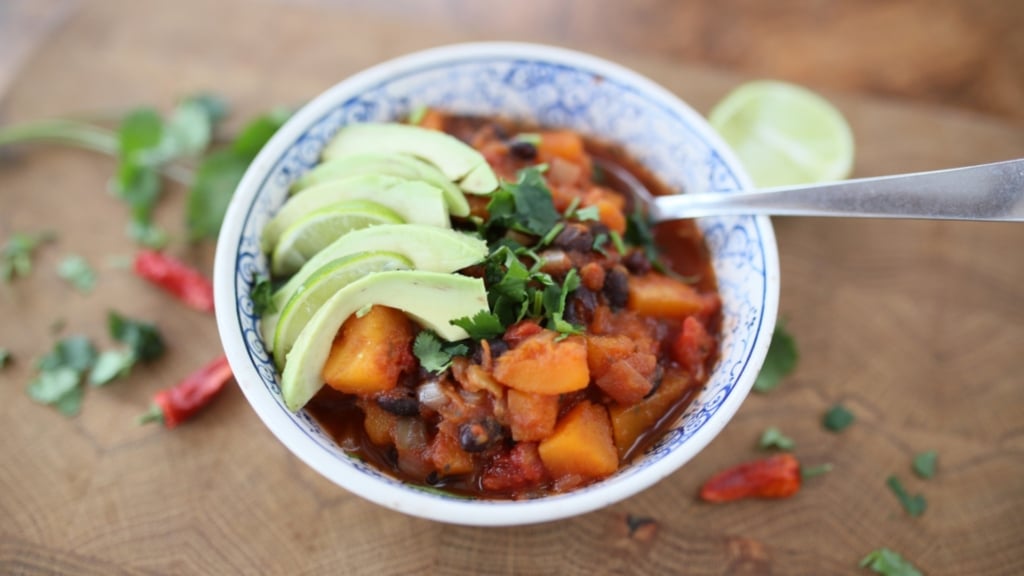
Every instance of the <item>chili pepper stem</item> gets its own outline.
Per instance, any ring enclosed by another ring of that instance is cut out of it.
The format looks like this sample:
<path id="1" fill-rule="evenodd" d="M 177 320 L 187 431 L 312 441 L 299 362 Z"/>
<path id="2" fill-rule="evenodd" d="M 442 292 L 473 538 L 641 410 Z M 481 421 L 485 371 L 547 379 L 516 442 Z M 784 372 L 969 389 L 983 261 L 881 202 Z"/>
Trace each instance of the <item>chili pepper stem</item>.
<path id="1" fill-rule="evenodd" d="M 157 405 L 155 404 L 150 406 L 149 410 L 137 419 L 137 423 L 140 425 L 144 425 L 155 422 L 164 423 L 164 417 L 163 410 Z"/>

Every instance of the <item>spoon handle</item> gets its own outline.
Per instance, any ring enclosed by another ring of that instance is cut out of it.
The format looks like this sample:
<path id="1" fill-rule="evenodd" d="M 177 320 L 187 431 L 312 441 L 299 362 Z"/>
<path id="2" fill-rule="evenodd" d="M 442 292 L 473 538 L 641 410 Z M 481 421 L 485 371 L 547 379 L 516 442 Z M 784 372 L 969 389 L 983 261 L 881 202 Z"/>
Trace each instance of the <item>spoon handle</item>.
<path id="1" fill-rule="evenodd" d="M 721 215 L 755 214 L 850 217 L 936 219 L 994 221 L 1024 221 L 1024 158 L 1008 161 L 954 169 L 842 181 L 824 184 L 770 188 L 754 192 L 714 194 L 685 194 L 657 197 L 652 205 L 651 216 L 654 221 Z"/>

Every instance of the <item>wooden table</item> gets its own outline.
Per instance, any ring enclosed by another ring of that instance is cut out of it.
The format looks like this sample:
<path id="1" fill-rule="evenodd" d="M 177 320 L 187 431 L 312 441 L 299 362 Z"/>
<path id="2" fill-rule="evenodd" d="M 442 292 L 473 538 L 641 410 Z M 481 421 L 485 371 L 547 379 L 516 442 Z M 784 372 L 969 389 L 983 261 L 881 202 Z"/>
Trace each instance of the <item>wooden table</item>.
<path id="1" fill-rule="evenodd" d="M 775 219 L 783 279 L 781 313 L 801 346 L 800 367 L 775 393 L 751 396 L 724 432 L 687 466 L 648 491 L 614 506 L 568 521 L 505 529 L 464 528 L 409 518 L 360 500 L 331 484 L 297 461 L 269 434 L 235 388 L 228 391 L 195 421 L 171 432 L 133 424 L 151 395 L 220 353 L 213 318 L 179 307 L 108 260 L 133 251 L 123 234 L 126 210 L 104 190 L 114 164 L 87 152 L 37 148 L 0 162 L 0 241 L 17 231 L 55 229 L 60 240 L 40 250 L 33 275 L 0 289 L 0 346 L 12 350 L 16 360 L 0 376 L 0 574 L 420 574 L 850 574 L 867 551 L 884 546 L 900 551 L 928 574 L 1018 574 L 1024 572 L 1024 548 L 1017 523 L 1024 510 L 1024 303 L 1023 226 L 1006 224 Z M 640 3 L 621 36 L 602 42 L 593 28 L 611 17 L 576 1 L 560 28 L 531 28 L 532 18 L 497 20 L 492 28 L 449 24 L 418 14 L 356 1 L 346 10 L 305 3 L 180 0 L 174 4 L 124 1 L 70 3 L 63 24 L 44 30 L 46 39 L 12 80 L 0 114 L 8 122 L 79 111 L 116 110 L 146 102 L 170 109 L 176 97 L 201 89 L 217 90 L 235 103 L 235 121 L 277 104 L 301 102 L 358 69 L 409 50 L 461 40 L 511 37 L 567 43 L 612 58 L 654 78 L 704 112 L 745 76 L 671 59 L 693 46 L 643 44 L 641 21 L 658 22 L 653 2 Z M 1024 156 L 1024 132 L 1011 113 L 974 99 L 965 106 L 1003 114 L 998 118 L 959 108 L 865 97 L 894 91 L 844 83 L 820 83 L 852 91 L 827 93 L 850 119 L 858 141 L 857 176 L 939 168 Z M 34 360 L 52 346 L 56 321 L 65 324 L 60 334 L 85 333 L 107 348 L 106 310 L 156 321 L 171 347 L 157 365 L 139 368 L 125 381 L 87 393 L 81 416 L 68 420 L 25 396 Z M 722 467 L 758 456 L 756 438 L 772 424 L 797 440 L 796 454 L 807 462 L 832 462 L 836 468 L 787 501 L 755 501 L 713 506 L 695 500 L 700 482 Z M 70 253 L 82 254 L 100 273 L 95 293 L 82 296 L 55 277 L 55 264 Z M 891 473 L 928 499 L 928 511 L 918 519 L 906 516 L 884 483 Z M 858 416 L 856 424 L 839 436 L 822 430 L 821 414 L 840 400 Z M 840 33 L 831 45 L 825 32 L 777 38 L 779 55 L 818 40 L 839 55 L 850 42 Z M 937 477 L 921 481 L 909 471 L 914 453 L 939 450 Z M 177 189 L 159 210 L 159 222 L 180 233 L 182 196 Z M 212 267 L 212 245 L 171 249 L 207 271 Z M 655 528 L 629 533 L 626 516 L 651 518 Z M 736 2 L 728 2 L 720 17 L 754 18 Z M 990 71 L 1011 95 L 1022 79 Z M 986 3 L 989 15 L 996 5 L 1018 18 L 1010 3 Z M 704 22 L 713 21 L 710 2 L 701 5 Z M 427 2 L 437 10 L 451 10 L 452 3 Z M 1020 64 L 1012 54 L 992 60 Z M 671 17 L 684 22 L 686 8 Z"/>

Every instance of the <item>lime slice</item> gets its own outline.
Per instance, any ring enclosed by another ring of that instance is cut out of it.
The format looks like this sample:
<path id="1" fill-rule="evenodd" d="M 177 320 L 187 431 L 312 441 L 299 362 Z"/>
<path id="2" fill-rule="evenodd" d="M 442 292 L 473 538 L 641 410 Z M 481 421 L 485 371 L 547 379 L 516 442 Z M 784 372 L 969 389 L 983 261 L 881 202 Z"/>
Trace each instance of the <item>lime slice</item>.
<path id="1" fill-rule="evenodd" d="M 358 154 L 349 156 L 343 156 L 325 161 L 300 178 L 292 187 L 292 193 L 297 193 L 309 187 L 328 182 L 348 179 L 357 176 L 375 175 L 390 176 L 411 180 L 418 180 L 437 187 L 442 191 L 449 213 L 455 216 L 464 217 L 469 214 L 469 205 L 462 191 L 433 165 L 412 156 L 397 154 Z"/>
<path id="2" fill-rule="evenodd" d="M 481 261 L 489 253 L 486 243 L 477 237 L 458 231 L 413 224 L 397 224 L 373 226 L 347 233 L 319 252 L 301 267 L 272 297 L 273 309 L 281 311 L 305 282 L 322 267 L 339 258 L 363 252 L 388 252 L 397 253 L 410 260 L 414 269 L 427 271 L 448 273 L 456 271 Z M 270 347 L 275 341 L 274 336 L 281 313 L 267 313 L 261 319 L 260 324 L 265 343 Z"/>
<path id="3" fill-rule="evenodd" d="M 427 183 L 380 175 L 363 175 L 337 181 L 330 181 L 310 187 L 288 199 L 274 217 L 264 228 L 261 240 L 263 249 L 268 252 L 274 250 L 277 242 L 285 230 L 314 211 L 342 201 L 359 200 L 373 201 L 394 211 L 405 221 L 439 227 L 450 228 L 450 221 L 443 194 L 440 189 Z"/>
<path id="4" fill-rule="evenodd" d="M 355 200 L 335 204 L 313 211 L 290 226 L 281 236 L 274 249 L 271 259 L 271 269 L 274 275 L 289 275 L 299 270 L 304 263 L 325 247 L 341 236 L 351 231 L 376 225 L 402 223 L 401 217 L 392 210 L 370 201 Z"/>
<path id="5" fill-rule="evenodd" d="M 412 261 L 397 253 L 383 252 L 363 252 L 338 258 L 315 270 L 292 295 L 282 310 L 276 326 L 273 343 L 274 358 L 279 368 L 283 368 L 286 354 L 292 347 L 299 334 L 315 313 L 337 292 L 355 280 L 376 272 L 392 270 L 407 270 L 413 267 Z"/>
<path id="6" fill-rule="evenodd" d="M 814 183 L 845 179 L 851 174 L 854 156 L 854 143 L 850 127 L 840 112 L 824 98 L 802 87 L 778 81 L 755 81 L 743 85 L 733 91 L 714 107 L 709 116 L 710 123 L 733 149 L 757 186 L 766 187 Z"/>

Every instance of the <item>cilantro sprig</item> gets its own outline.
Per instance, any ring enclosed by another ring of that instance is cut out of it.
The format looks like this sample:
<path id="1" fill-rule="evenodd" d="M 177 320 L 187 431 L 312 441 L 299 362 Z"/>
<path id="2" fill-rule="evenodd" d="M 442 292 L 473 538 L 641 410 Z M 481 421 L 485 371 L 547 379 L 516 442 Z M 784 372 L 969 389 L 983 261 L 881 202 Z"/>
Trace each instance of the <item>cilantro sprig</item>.
<path id="1" fill-rule="evenodd" d="M 86 260 L 80 256 L 76 255 L 71 255 L 62 260 L 58 266 L 57 271 L 58 275 L 79 291 L 85 293 L 90 293 L 95 286 L 96 280 L 95 272 Z"/>
<path id="2" fill-rule="evenodd" d="M 34 233 L 15 233 L 6 241 L 0 253 L 0 282 L 7 283 L 17 277 L 26 277 L 32 272 L 32 258 L 36 250 L 41 246 L 56 239 L 52 232 Z"/>
<path id="3" fill-rule="evenodd" d="M 913 564 L 906 560 L 899 553 L 887 548 L 881 548 L 871 552 L 861 560 L 860 567 L 869 569 L 884 576 L 922 576 L 922 574 Z"/>
<path id="4" fill-rule="evenodd" d="M 775 389 L 784 377 L 793 371 L 799 358 L 799 355 L 795 340 L 791 334 L 786 330 L 785 325 L 780 322 L 775 327 L 766 358 L 753 386 L 754 391 L 764 393 Z"/>
<path id="5" fill-rule="evenodd" d="M 424 330 L 417 335 L 413 345 L 413 352 L 419 361 L 422 368 L 433 373 L 441 373 L 450 366 L 454 357 L 466 355 L 469 350 L 467 344 L 460 342 L 444 342 L 437 335 L 430 331 Z"/>

